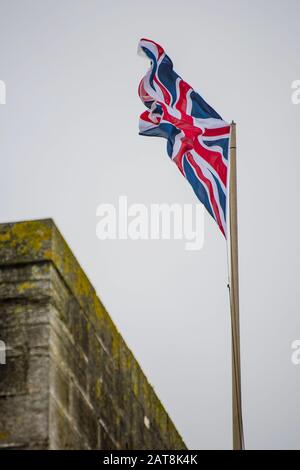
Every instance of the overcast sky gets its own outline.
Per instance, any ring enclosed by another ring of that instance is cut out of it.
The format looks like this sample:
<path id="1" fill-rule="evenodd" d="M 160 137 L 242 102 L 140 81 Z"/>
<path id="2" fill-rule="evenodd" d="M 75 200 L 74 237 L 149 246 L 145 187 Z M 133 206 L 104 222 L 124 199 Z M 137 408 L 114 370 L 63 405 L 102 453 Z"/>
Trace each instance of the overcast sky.
<path id="1" fill-rule="evenodd" d="M 6 105 L 0 105 L 1 204 L 0 222 L 52 217 L 65 237 L 189 447 L 202 449 L 231 447 L 231 383 L 230 322 L 227 286 L 226 244 L 215 222 L 205 215 L 205 239 L 202 251 L 185 251 L 183 241 L 133 241 L 129 240 L 101 241 L 96 238 L 96 210 L 100 203 L 117 204 L 119 195 L 127 195 L 129 203 L 197 203 L 193 191 L 167 156 L 165 140 L 138 136 L 138 117 L 144 108 L 137 95 L 137 85 L 150 64 L 136 55 L 139 37 L 148 37 L 162 44 L 174 62 L 175 69 L 227 120 L 237 121 L 242 380 L 245 440 L 247 448 L 300 448 L 300 367 L 291 362 L 291 341 L 300 339 L 299 284 L 300 273 L 299 254 L 299 140 L 300 106 L 291 102 L 291 83 L 300 78 L 299 1 L 255 0 L 116 1 L 88 0 L 0 0 L 0 79 L 5 81 L 7 89 Z"/>

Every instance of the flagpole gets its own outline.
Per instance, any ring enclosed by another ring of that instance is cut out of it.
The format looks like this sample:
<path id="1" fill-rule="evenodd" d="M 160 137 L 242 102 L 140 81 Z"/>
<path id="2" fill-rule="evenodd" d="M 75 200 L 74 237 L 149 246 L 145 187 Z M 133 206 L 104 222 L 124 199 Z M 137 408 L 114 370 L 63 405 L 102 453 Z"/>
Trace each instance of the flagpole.
<path id="1" fill-rule="evenodd" d="M 238 234 L 237 211 L 237 183 L 236 160 L 236 124 L 232 121 L 231 126 L 230 151 L 230 164 L 229 197 L 229 288 L 231 319 L 232 349 L 232 414 L 233 436 L 233 450 L 244 450 L 244 444 L 242 410 L 241 385 L 240 347 L 239 303 L 239 286 L 238 263 Z"/>

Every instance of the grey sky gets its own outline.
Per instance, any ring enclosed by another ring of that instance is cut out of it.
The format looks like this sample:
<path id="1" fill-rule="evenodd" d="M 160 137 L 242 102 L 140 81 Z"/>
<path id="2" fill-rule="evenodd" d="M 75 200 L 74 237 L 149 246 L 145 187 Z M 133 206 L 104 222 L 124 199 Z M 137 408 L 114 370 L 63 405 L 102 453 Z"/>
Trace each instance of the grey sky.
<path id="1" fill-rule="evenodd" d="M 96 237 L 96 208 L 101 202 L 117 203 L 119 195 L 127 195 L 130 203 L 196 203 L 192 189 L 168 159 L 164 140 L 138 137 L 137 125 L 143 107 L 137 96 L 137 85 L 149 64 L 135 54 L 139 37 L 148 37 L 162 44 L 173 60 L 176 69 L 225 119 L 237 121 L 242 364 L 244 423 L 246 448 L 300 448 L 300 367 L 291 363 L 291 341 L 300 338 L 299 302 L 299 140 L 300 106 L 291 103 L 291 82 L 300 78 L 299 57 L 299 32 L 300 2 L 291 0 L 156 1 L 48 0 L 0 0 L 0 77 L 7 85 L 7 105 L 0 105 L 1 204 L 0 221 L 52 217 L 75 253 L 104 303 L 190 448 L 231 448 L 231 386 L 230 331 L 225 243 L 215 223 L 207 216 L 205 220 L 205 245 L 200 252 L 186 252 L 181 241 L 99 241 Z"/>

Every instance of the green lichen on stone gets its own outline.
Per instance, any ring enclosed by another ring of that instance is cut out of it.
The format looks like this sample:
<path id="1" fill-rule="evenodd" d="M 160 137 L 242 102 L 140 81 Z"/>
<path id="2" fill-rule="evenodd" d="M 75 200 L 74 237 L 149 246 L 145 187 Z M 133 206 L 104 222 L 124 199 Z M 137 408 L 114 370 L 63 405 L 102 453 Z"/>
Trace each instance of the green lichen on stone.
<path id="1" fill-rule="evenodd" d="M 0 441 L 7 441 L 10 437 L 10 433 L 5 431 L 0 431 Z"/>
<path id="2" fill-rule="evenodd" d="M 19 255 L 20 254 L 36 257 L 36 255 L 45 257 L 45 250 L 43 253 L 43 249 L 51 239 L 52 231 L 49 221 L 35 221 L 31 222 L 26 222 L 14 224 L 11 229 L 11 242 L 12 246 L 16 248 Z"/>
<path id="3" fill-rule="evenodd" d="M 34 283 L 30 282 L 23 282 L 18 285 L 18 289 L 19 293 L 23 293 L 31 288 L 32 288 Z"/>
<path id="4" fill-rule="evenodd" d="M 100 399 L 101 395 L 102 387 L 102 382 L 100 378 L 99 377 L 96 381 L 95 388 L 95 393 L 97 398 Z"/>
<path id="5" fill-rule="evenodd" d="M 90 394 L 99 413 L 104 413 L 109 426 L 124 427 L 124 435 L 132 433 L 131 439 L 137 446 L 146 444 L 140 440 L 150 434 L 148 446 L 152 439 L 160 438 L 165 448 L 185 449 L 184 443 L 130 350 L 125 343 L 86 275 L 62 236 L 51 219 L 0 225 L 0 265 L 24 264 L 47 261 L 47 266 L 51 268 L 63 282 L 66 291 L 74 301 L 76 309 L 67 311 L 75 321 L 70 329 L 70 323 L 65 322 L 76 346 L 76 367 L 73 371 L 83 391 Z M 16 288 L 23 298 L 29 290 L 29 296 L 35 297 L 36 280 L 24 279 Z M 66 441 L 66 447 L 70 446 L 63 416 L 57 416 L 58 434 L 62 442 Z M 64 384 L 57 390 L 60 396 L 69 396 Z M 90 368 L 81 380 L 80 371 L 87 371 L 86 362 Z M 122 432 L 118 431 L 119 440 L 123 442 Z M 150 423 L 149 430 L 145 424 L 145 420 Z M 43 283 L 39 291 L 45 289 Z M 84 365 L 78 368 L 79 363 Z"/>
<path id="6" fill-rule="evenodd" d="M 6 242 L 10 241 L 11 237 L 11 234 L 8 232 L 3 232 L 5 233 L 0 233 L 0 243 Z"/>
<path id="7" fill-rule="evenodd" d="M 4 266 L 7 262 L 11 263 L 19 263 L 41 259 L 47 259 L 47 251 L 49 253 L 52 237 L 52 230 L 54 226 L 53 221 L 49 219 L 41 220 L 4 224 L 0 224 L 0 264 Z"/>

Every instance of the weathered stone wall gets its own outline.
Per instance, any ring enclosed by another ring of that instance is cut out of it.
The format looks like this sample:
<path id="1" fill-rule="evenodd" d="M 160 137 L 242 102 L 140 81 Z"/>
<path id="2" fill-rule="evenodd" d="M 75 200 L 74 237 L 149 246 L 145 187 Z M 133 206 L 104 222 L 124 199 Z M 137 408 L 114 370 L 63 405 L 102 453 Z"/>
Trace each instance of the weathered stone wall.
<path id="1" fill-rule="evenodd" d="M 123 340 L 85 275 L 51 219 L 0 225 L 0 339 L 6 342 L 6 365 L 0 365 L 0 448 L 53 449 L 184 449 L 185 445 L 139 366 Z"/>

